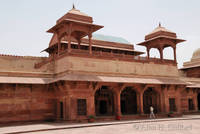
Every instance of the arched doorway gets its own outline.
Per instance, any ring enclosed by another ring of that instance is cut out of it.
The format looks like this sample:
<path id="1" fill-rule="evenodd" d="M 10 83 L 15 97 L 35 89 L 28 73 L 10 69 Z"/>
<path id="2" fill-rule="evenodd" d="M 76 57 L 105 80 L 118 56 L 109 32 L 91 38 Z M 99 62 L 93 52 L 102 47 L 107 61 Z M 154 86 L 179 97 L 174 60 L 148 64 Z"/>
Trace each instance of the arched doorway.
<path id="1" fill-rule="evenodd" d="M 106 86 L 102 86 L 101 88 L 96 91 L 95 96 L 95 108 L 96 116 L 109 116 L 114 114 L 114 99 L 112 91 Z"/>
<path id="2" fill-rule="evenodd" d="M 131 88 L 133 87 L 127 87 L 122 91 L 121 95 L 120 99 L 121 97 L 121 113 L 124 114 L 137 114 L 137 96 L 136 92 Z"/>
<path id="3" fill-rule="evenodd" d="M 158 105 L 159 101 L 159 94 L 151 87 L 150 87 L 144 92 L 143 97 L 143 110 L 145 114 L 149 114 L 150 112 L 150 106 L 153 106 L 154 110 L 154 113 L 157 113 L 159 110 L 159 106 L 158 108 L 159 104 Z"/>
<path id="4" fill-rule="evenodd" d="M 198 105 L 198 110 L 200 110 L 200 94 L 199 92 L 197 97 Z"/>

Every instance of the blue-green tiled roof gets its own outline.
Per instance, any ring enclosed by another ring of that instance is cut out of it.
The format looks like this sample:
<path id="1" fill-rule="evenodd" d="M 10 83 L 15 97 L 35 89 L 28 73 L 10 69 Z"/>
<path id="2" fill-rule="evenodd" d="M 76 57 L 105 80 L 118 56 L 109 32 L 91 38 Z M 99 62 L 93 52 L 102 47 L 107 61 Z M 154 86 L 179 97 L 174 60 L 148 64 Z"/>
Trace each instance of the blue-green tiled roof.
<path id="1" fill-rule="evenodd" d="M 111 36 L 99 34 L 93 34 L 93 35 L 92 39 L 106 41 L 111 42 L 122 43 L 126 44 L 130 44 L 130 42 L 129 42 L 125 39 L 121 37 Z"/>

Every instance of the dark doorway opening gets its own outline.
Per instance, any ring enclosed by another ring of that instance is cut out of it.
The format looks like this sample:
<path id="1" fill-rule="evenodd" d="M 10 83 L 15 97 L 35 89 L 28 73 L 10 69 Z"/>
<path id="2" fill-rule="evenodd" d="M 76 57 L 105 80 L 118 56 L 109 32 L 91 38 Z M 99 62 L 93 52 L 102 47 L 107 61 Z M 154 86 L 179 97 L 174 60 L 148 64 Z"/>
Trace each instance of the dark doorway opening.
<path id="1" fill-rule="evenodd" d="M 121 113 L 124 114 L 137 114 L 137 99 L 136 92 L 131 88 L 133 87 L 127 87 L 122 91 L 121 96 Z"/>
<path id="2" fill-rule="evenodd" d="M 101 100 L 100 103 L 100 108 L 99 111 L 100 109 L 99 113 L 103 115 L 107 113 L 107 101 Z"/>
<path id="3" fill-rule="evenodd" d="M 188 99 L 188 105 L 189 111 L 191 110 L 195 110 L 194 109 L 193 99 Z"/>
<path id="4" fill-rule="evenodd" d="M 175 98 L 169 98 L 169 111 L 172 112 L 176 112 L 177 111 L 176 106 L 176 102 Z"/>
<path id="5" fill-rule="evenodd" d="M 63 102 L 60 102 L 60 118 L 63 119 Z"/>
<path id="6" fill-rule="evenodd" d="M 154 109 L 154 113 L 158 113 L 159 109 L 159 95 L 154 89 L 150 87 L 151 88 L 149 88 L 144 92 L 143 97 L 143 110 L 145 114 L 149 114 L 150 112 L 150 107 L 151 105 Z"/>
<path id="7" fill-rule="evenodd" d="M 110 116 L 114 114 L 114 99 L 112 91 L 106 86 L 102 86 L 101 88 L 96 91 L 95 96 L 95 111 L 97 116 Z"/>
<path id="8" fill-rule="evenodd" d="M 125 105 L 126 101 L 125 100 L 121 100 L 121 113 L 123 114 L 127 112 L 126 109 L 126 103 Z"/>
<path id="9" fill-rule="evenodd" d="M 200 110 L 200 94 L 199 92 L 197 99 L 198 97 L 198 110 Z"/>

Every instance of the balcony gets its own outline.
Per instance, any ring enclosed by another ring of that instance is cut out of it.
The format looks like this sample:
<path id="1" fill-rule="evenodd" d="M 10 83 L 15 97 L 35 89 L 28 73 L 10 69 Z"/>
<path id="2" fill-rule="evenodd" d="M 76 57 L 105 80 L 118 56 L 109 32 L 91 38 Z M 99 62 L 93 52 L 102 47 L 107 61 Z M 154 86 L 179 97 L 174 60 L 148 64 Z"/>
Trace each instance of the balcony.
<path id="1" fill-rule="evenodd" d="M 134 62 L 149 63 L 160 64 L 164 64 L 176 66 L 177 65 L 176 61 L 167 59 L 164 59 L 162 60 L 158 58 L 149 58 L 149 59 L 146 57 L 136 56 L 128 54 L 122 53 L 105 52 L 103 51 L 92 51 L 92 55 L 91 53 L 90 55 L 88 50 L 75 49 L 71 49 L 71 52 L 68 52 L 67 49 L 63 51 L 58 55 L 52 55 L 47 59 L 39 63 L 35 64 L 35 68 L 39 68 L 44 65 L 52 61 L 63 57 L 68 55 L 75 56 L 84 57 L 93 58 L 97 58 L 113 60 L 120 60 Z"/>

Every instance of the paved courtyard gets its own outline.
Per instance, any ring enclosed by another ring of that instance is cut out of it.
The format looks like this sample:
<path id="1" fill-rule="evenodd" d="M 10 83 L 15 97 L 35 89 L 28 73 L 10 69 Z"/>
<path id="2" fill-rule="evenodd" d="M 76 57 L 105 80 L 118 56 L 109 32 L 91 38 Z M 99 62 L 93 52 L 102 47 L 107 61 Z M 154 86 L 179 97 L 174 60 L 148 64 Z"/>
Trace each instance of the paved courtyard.
<path id="1" fill-rule="evenodd" d="M 150 119 L 142 120 L 119 121 L 106 122 L 86 123 L 78 123 L 73 124 L 65 123 L 50 123 L 30 124 L 14 126 L 10 126 L 0 127 L 0 134 L 18 134 L 22 133 L 29 134 L 67 134 L 65 133 L 72 134 L 125 134 L 177 134 L 200 134 L 200 115 L 189 115 L 179 118 L 167 118 L 151 120 Z"/>
<path id="2" fill-rule="evenodd" d="M 67 134 L 65 133 L 72 134 L 200 134 L 200 119 L 197 120 L 184 120 L 170 121 L 156 122 L 136 123 L 125 124 L 113 125 L 106 126 L 90 127 L 81 128 L 69 129 L 55 130 L 49 131 L 35 132 L 30 134 Z"/>

